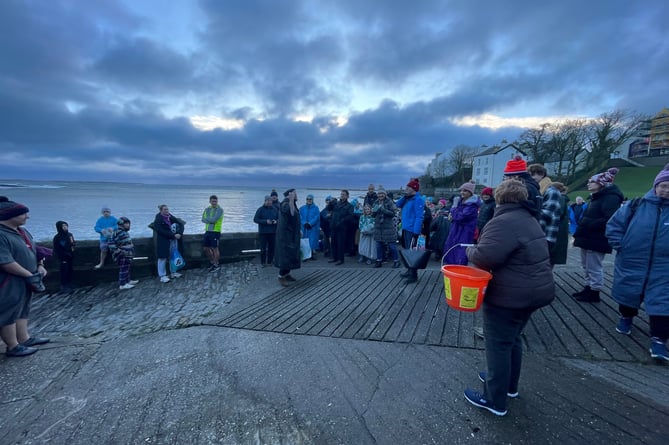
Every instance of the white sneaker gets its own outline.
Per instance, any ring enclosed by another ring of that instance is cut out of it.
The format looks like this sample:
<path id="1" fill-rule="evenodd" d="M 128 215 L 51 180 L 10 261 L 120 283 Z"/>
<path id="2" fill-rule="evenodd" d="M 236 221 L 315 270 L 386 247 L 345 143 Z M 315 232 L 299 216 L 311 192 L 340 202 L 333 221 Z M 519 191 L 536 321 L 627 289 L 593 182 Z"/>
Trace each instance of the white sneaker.
<path id="1" fill-rule="evenodd" d="M 134 288 L 134 285 L 129 283 L 127 283 L 118 287 L 120 288 L 118 289 L 122 290 L 126 290 Z"/>
<path id="2" fill-rule="evenodd" d="M 103 264 L 98 264 L 94 266 L 94 269 L 98 270 L 98 269 L 102 268 Z"/>
<path id="3" fill-rule="evenodd" d="M 173 272 L 175 273 L 172 273 L 170 277 L 173 279 L 178 278 L 182 276 L 183 275 L 177 272 Z"/>
<path id="4" fill-rule="evenodd" d="M 163 276 L 161 277 L 160 278 L 160 282 L 164 283 L 168 283 L 170 280 L 167 276 Z"/>
<path id="5" fill-rule="evenodd" d="M 138 284 L 139 282 L 139 280 L 130 280 L 129 283 L 130 284 L 134 286 Z"/>

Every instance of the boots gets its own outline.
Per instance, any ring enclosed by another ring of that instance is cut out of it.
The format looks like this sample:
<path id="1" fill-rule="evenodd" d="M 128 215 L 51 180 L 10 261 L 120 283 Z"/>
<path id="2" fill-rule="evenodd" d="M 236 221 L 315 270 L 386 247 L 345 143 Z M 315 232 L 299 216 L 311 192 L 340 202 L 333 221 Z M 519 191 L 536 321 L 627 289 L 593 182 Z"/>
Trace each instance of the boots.
<path id="1" fill-rule="evenodd" d="M 572 296 L 573 297 L 577 299 L 582 296 L 590 292 L 591 290 L 590 286 L 585 286 L 584 289 L 578 292 L 573 293 Z"/>
<path id="2" fill-rule="evenodd" d="M 580 302 L 592 303 L 596 303 L 600 302 L 599 290 L 596 290 L 590 289 L 585 293 L 575 297 L 576 300 Z"/>

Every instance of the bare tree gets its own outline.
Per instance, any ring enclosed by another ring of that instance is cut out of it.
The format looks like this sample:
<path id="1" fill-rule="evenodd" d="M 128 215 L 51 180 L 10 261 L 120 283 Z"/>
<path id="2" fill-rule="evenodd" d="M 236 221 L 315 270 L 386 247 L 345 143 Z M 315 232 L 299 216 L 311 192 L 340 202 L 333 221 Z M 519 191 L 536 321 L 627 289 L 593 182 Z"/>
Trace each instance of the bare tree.
<path id="1" fill-rule="evenodd" d="M 602 163 L 609 159 L 612 152 L 627 139 L 634 135 L 640 123 L 649 117 L 631 111 L 623 110 L 615 110 L 615 111 L 603 114 L 589 123 L 587 131 L 586 142 L 590 148 L 590 152 L 587 159 L 587 168 L 592 168 L 597 167 Z"/>
<path id="2" fill-rule="evenodd" d="M 458 145 L 453 148 L 449 156 L 449 166 L 453 176 L 453 180 L 457 183 L 462 183 L 471 178 L 465 178 L 465 174 L 472 164 L 472 157 L 478 153 L 478 148 L 465 145 Z"/>
<path id="3" fill-rule="evenodd" d="M 550 124 L 544 122 L 540 127 L 526 130 L 520 135 L 516 144 L 517 146 L 528 153 L 531 160 L 537 163 L 544 163 L 547 157 L 546 150 L 546 144 L 549 137 L 549 131 Z"/>
<path id="4" fill-rule="evenodd" d="M 545 153 L 546 161 L 557 162 L 556 174 L 559 176 L 565 176 L 570 177 L 574 174 L 578 159 L 583 150 L 582 137 L 583 121 L 579 120 L 570 120 L 559 123 L 551 124 L 546 128 L 546 134 L 550 137 L 545 144 L 546 149 Z"/>

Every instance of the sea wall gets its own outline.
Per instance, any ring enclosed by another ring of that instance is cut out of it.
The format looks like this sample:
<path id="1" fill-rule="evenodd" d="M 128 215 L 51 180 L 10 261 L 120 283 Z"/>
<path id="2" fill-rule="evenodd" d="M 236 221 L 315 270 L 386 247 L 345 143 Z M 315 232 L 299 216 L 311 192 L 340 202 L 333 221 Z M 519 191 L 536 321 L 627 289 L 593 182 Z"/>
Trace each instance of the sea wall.
<path id="1" fill-rule="evenodd" d="M 109 255 L 103 268 L 97 270 L 93 268 L 99 262 L 100 252 L 98 240 L 77 241 L 75 250 L 74 265 L 74 285 L 91 285 L 105 281 L 113 281 L 118 279 L 118 268 Z M 221 256 L 221 263 L 228 263 L 252 258 L 257 255 L 259 247 L 257 233 L 243 232 L 245 233 L 222 233 L 219 245 L 219 249 Z M 132 264 L 131 275 L 133 279 L 157 276 L 156 261 L 154 238 L 133 238 L 135 250 L 135 259 Z M 185 269 L 201 267 L 209 263 L 202 248 L 202 234 L 196 235 L 184 235 L 182 241 L 182 249 L 181 253 L 186 262 Z M 59 266 L 56 256 L 47 259 L 45 263 L 48 273 L 45 283 L 49 290 L 58 290 L 60 281 Z M 51 243 L 38 243 L 46 247 L 52 248 Z"/>

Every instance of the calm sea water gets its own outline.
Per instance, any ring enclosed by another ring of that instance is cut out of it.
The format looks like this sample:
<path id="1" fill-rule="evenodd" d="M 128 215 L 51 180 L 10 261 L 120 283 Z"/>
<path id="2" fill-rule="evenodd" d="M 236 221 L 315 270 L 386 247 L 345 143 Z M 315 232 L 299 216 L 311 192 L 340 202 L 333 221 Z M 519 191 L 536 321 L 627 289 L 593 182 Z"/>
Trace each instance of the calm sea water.
<path id="1" fill-rule="evenodd" d="M 18 184 L 22 187 L 0 186 L 0 195 L 8 196 L 12 200 L 24 204 L 30 208 L 30 218 L 25 226 L 33 235 L 36 240 L 51 240 L 55 234 L 55 224 L 59 219 L 68 222 L 71 231 L 78 240 L 99 239 L 93 228 L 103 206 L 110 206 L 114 217 L 126 216 L 132 221 L 131 234 L 137 238 L 153 236 L 148 226 L 158 212 L 157 205 L 167 204 L 172 214 L 186 220 L 185 233 L 190 234 L 202 233 L 204 229 L 201 216 L 211 194 L 216 194 L 224 211 L 223 232 L 257 232 L 257 225 L 252 221 L 257 208 L 263 204 L 264 196 L 269 194 L 272 189 L 260 188 L 235 188 L 231 187 L 155 185 L 114 183 L 9 181 L 0 180 L 2 184 Z M 306 196 L 312 194 L 316 203 L 322 210 L 326 195 L 339 196 L 339 190 L 305 189 L 298 189 L 298 207 L 304 205 Z M 352 198 L 365 195 L 366 190 L 350 190 Z M 284 190 L 277 188 L 281 200 Z"/>

